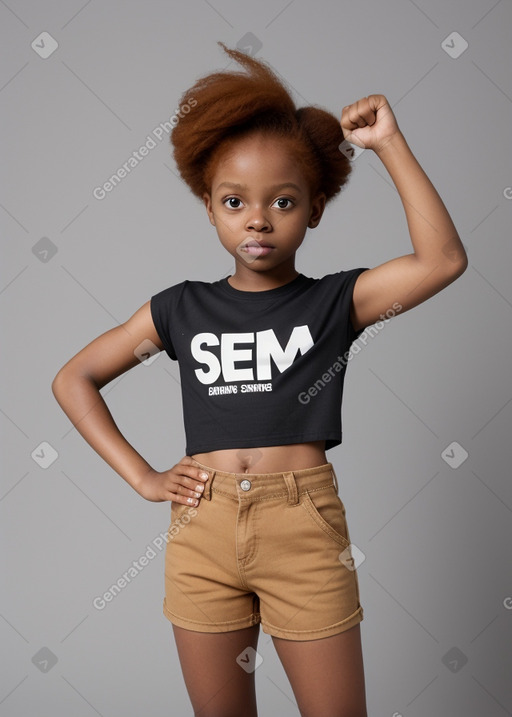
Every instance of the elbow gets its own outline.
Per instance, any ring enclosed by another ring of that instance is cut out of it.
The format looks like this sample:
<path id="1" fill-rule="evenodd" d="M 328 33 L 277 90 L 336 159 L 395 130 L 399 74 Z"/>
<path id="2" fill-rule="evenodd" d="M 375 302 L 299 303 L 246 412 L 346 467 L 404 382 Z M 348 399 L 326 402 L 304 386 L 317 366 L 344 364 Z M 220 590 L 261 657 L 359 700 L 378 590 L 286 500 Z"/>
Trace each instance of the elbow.
<path id="1" fill-rule="evenodd" d="M 467 254 L 462 245 L 455 250 L 452 250 L 445 255 L 444 264 L 446 269 L 447 277 L 452 281 L 453 281 L 460 277 L 466 270 L 469 264 Z M 447 256 L 448 262 L 446 259 Z"/>
<path id="2" fill-rule="evenodd" d="M 52 381 L 51 386 L 52 392 L 56 400 L 60 403 L 59 397 L 64 389 L 65 377 L 65 372 L 61 368 Z"/>
<path id="3" fill-rule="evenodd" d="M 457 263 L 452 263 L 449 268 L 446 274 L 445 279 L 445 287 L 457 280 L 466 270 L 468 266 L 467 256 L 464 260 L 457 261 Z"/>
<path id="4" fill-rule="evenodd" d="M 469 264 L 467 254 L 464 246 L 461 241 L 459 251 L 456 262 L 457 266 L 457 277 L 463 274 L 466 270 Z"/>
<path id="5" fill-rule="evenodd" d="M 77 385 L 82 383 L 85 379 L 95 386 L 99 390 L 100 387 L 91 379 L 89 375 L 81 372 L 75 366 L 71 366 L 69 361 L 58 371 L 51 384 L 52 393 L 61 406 L 66 396 L 73 392 Z"/>
<path id="6" fill-rule="evenodd" d="M 463 244 L 458 236 L 452 238 L 443 245 L 441 251 L 438 256 L 441 261 L 442 269 L 446 276 L 453 281 L 462 275 L 468 267 L 468 258 Z"/>
<path id="7" fill-rule="evenodd" d="M 454 272 L 454 279 L 459 278 L 467 269 L 469 264 L 467 255 L 465 250 L 463 255 L 457 263 Z"/>
<path id="8" fill-rule="evenodd" d="M 65 392 L 69 390 L 70 384 L 74 376 L 73 372 L 69 369 L 69 365 L 65 364 L 58 372 L 51 383 L 51 387 L 53 394 L 59 403 L 62 396 Z"/>

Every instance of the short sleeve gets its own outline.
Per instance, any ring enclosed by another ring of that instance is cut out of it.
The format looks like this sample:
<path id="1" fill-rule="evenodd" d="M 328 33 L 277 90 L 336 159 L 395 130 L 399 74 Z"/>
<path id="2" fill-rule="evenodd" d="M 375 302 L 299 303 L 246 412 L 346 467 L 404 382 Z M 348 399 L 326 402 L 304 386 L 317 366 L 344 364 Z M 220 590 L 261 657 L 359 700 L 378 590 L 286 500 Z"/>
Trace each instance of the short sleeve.
<path id="1" fill-rule="evenodd" d="M 358 268 L 348 271 L 349 276 L 345 289 L 345 295 L 349 310 L 352 303 L 354 289 L 356 281 L 361 274 L 369 269 L 368 267 L 364 268 Z M 353 326 L 350 317 L 350 313 L 348 314 L 347 331 L 347 339 L 349 344 L 356 340 L 366 329 L 368 327 L 364 327 L 356 331 Z"/>
<path id="2" fill-rule="evenodd" d="M 171 336 L 171 330 L 174 312 L 173 309 L 175 302 L 175 287 L 170 287 L 152 296 L 150 302 L 150 309 L 154 325 L 158 335 L 168 356 L 173 360 L 177 359 Z"/>

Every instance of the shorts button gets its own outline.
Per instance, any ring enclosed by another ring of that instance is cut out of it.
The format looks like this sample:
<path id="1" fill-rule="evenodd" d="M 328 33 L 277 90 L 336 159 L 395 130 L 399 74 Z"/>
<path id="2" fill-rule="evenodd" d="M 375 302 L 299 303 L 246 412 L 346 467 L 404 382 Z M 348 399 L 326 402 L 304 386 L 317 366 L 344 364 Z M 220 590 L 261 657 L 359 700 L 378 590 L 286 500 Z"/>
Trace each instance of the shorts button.
<path id="1" fill-rule="evenodd" d="M 249 480 L 245 479 L 241 481 L 240 486 L 244 491 L 249 491 L 251 487 L 251 483 Z"/>

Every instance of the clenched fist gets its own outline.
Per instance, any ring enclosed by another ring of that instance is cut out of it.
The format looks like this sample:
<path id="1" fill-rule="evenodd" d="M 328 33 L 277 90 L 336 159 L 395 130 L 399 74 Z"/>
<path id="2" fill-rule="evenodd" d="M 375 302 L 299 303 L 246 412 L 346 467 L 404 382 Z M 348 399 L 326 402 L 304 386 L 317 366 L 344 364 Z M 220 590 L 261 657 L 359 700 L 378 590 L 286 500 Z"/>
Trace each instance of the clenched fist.
<path id="1" fill-rule="evenodd" d="M 356 102 L 343 108 L 341 118 L 341 126 L 345 139 L 349 142 L 365 149 L 372 149 L 377 153 L 383 149 L 393 137 L 400 133 L 395 117 L 384 95 L 375 94 L 362 98 Z"/>

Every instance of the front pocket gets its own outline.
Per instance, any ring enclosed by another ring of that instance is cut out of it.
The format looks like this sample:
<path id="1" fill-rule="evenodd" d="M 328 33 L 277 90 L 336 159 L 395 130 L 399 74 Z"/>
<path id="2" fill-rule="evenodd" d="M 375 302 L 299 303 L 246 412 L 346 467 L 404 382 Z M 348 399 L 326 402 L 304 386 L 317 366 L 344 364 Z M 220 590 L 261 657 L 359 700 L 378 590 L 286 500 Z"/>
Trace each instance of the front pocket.
<path id="1" fill-rule="evenodd" d="M 178 519 L 185 510 L 187 506 L 184 504 L 173 501 L 171 501 L 171 526 L 174 521 Z"/>
<path id="2" fill-rule="evenodd" d="M 342 503 L 333 486 L 328 486 L 327 488 L 310 492 L 306 491 L 300 498 L 300 503 L 317 526 L 344 548 L 350 545 L 350 540 L 345 515 L 345 511 Z"/>
<path id="3" fill-rule="evenodd" d="M 171 501 L 171 523 L 168 530 L 168 533 L 171 539 L 175 538 L 181 531 L 185 527 L 198 515 L 198 506 L 191 506 L 173 501 Z"/>

